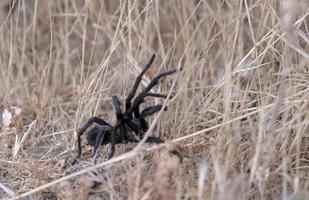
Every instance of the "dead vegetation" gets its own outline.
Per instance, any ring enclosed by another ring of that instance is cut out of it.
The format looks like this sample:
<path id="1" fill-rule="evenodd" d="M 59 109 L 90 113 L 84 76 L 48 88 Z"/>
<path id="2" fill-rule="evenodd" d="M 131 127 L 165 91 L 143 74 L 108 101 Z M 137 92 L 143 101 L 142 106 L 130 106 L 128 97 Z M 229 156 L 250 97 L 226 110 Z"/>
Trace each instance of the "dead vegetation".
<path id="1" fill-rule="evenodd" d="M 226 0 L 166 1 L 152 0 L 100 1 L 2 0 L 0 4 L 0 113 L 11 112 L 9 116 L 10 124 L 2 123 L 0 135 L 0 199 L 232 199 L 309 199 L 309 6 L 306 0 L 272 0 L 242 1 Z M 91 149 L 84 144 L 83 160 L 73 167 L 67 163 L 75 155 L 73 131 L 90 116 L 97 115 L 114 124 L 115 118 L 110 97 L 117 94 L 123 101 L 132 81 L 153 53 L 157 55 L 155 66 L 141 83 L 145 86 L 156 73 L 183 66 L 183 71 L 168 80 L 164 80 L 155 90 L 167 93 L 171 88 L 175 97 L 170 101 L 168 110 L 159 116 L 154 133 L 168 141 L 167 148 L 177 147 L 185 158 L 181 165 L 176 158 L 169 156 L 165 147 L 149 147 L 145 150 L 131 151 L 136 144 L 118 145 L 116 155 L 112 160 L 106 161 L 109 147 L 105 145 L 99 152 L 98 164 L 93 166 L 90 161 Z M 94 190 L 90 190 L 94 180 L 104 182 Z M 14 111 L 21 109 L 20 115 Z"/>

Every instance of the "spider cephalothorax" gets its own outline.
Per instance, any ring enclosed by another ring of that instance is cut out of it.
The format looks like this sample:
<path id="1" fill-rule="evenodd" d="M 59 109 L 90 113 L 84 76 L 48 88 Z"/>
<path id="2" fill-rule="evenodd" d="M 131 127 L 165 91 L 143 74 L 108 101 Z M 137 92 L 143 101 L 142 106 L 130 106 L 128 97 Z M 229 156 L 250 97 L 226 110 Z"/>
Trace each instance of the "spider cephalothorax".
<path id="1" fill-rule="evenodd" d="M 109 159 L 114 155 L 115 149 L 115 145 L 120 143 L 124 144 L 130 142 L 138 142 L 144 135 L 148 128 L 148 122 L 146 121 L 146 117 L 154 114 L 162 109 L 162 105 L 158 105 L 147 107 L 140 111 L 140 105 L 144 102 L 146 97 L 167 98 L 169 97 L 167 95 L 156 93 L 150 93 L 151 89 L 158 83 L 160 78 L 170 75 L 176 72 L 175 70 L 165 72 L 158 75 L 137 95 L 136 94 L 137 89 L 141 81 L 143 76 L 151 66 L 155 58 L 155 55 L 153 55 L 142 71 L 137 77 L 134 84 L 125 101 L 125 111 L 123 112 L 121 108 L 121 103 L 117 96 L 112 96 L 112 101 L 117 119 L 116 125 L 112 126 L 104 120 L 97 117 L 91 117 L 77 132 L 78 154 L 71 162 L 73 165 L 81 156 L 81 137 L 88 128 L 94 123 L 99 124 L 88 132 L 86 137 L 88 144 L 94 147 L 93 150 L 93 157 L 94 161 L 98 149 L 100 145 L 111 144 L 111 149 L 108 158 Z M 161 138 L 153 136 L 148 136 L 145 142 L 154 143 L 161 143 L 165 142 Z M 172 150 L 172 153 L 180 157 L 179 154 Z M 166 106 L 163 110 L 166 110 Z"/>

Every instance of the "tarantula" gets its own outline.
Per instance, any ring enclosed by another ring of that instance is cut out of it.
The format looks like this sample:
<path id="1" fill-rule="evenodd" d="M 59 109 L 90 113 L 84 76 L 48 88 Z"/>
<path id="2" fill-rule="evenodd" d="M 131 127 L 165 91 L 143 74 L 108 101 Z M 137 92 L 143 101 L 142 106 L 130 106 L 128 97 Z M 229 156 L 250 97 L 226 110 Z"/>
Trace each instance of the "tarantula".
<path id="1" fill-rule="evenodd" d="M 86 137 L 87 141 L 93 148 L 93 160 L 95 163 L 95 158 L 100 145 L 111 144 L 111 147 L 108 159 L 112 158 L 114 154 L 116 144 L 124 144 L 130 142 L 139 142 L 149 128 L 148 123 L 145 118 L 161 110 L 164 105 L 149 106 L 140 111 L 140 105 L 144 102 L 146 97 L 167 98 L 169 97 L 167 95 L 156 93 L 151 93 L 150 90 L 158 83 L 161 78 L 175 73 L 178 70 L 172 70 L 159 74 L 145 87 L 143 91 L 136 95 L 136 92 L 144 74 L 151 67 L 156 55 L 153 55 L 142 71 L 137 77 L 133 86 L 125 100 L 125 111 L 123 112 L 121 108 L 121 103 L 117 96 L 112 96 L 112 102 L 117 119 L 117 123 L 113 126 L 98 117 L 91 117 L 77 132 L 78 154 L 71 162 L 71 164 L 75 164 L 77 160 L 81 157 L 82 150 L 81 143 L 81 137 L 84 133 L 92 124 L 97 123 L 99 126 L 93 128 L 88 132 Z M 150 136 L 145 141 L 149 143 L 165 143 L 160 137 Z M 176 150 L 172 150 L 171 153 L 179 157 L 181 162 L 182 159 L 180 155 Z M 162 109 L 166 110 L 167 106 Z"/>

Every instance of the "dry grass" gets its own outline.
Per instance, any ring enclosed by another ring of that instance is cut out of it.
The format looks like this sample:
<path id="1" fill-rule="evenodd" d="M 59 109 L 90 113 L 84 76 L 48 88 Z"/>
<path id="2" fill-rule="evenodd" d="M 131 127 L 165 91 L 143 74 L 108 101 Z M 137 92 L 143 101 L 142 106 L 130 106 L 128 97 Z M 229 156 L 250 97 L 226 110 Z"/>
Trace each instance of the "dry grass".
<path id="1" fill-rule="evenodd" d="M 15 106 L 22 109 L 21 116 L 14 115 L 11 127 L 7 129 L 1 124 L 0 141 L 0 199 L 223 199 L 309 199 L 309 3 L 305 0 L 271 0 L 241 1 L 227 0 L 163 1 L 155 0 L 99 1 L 65 0 L 61 1 L 17 0 L 1 0 L 0 5 L 0 98 L 1 110 Z M 160 115 L 154 133 L 168 141 L 167 148 L 177 147 L 184 157 L 184 162 L 179 164 L 176 159 L 168 155 L 165 147 L 151 147 L 146 151 L 131 151 L 135 144 L 118 145 L 115 159 L 105 161 L 109 146 L 100 149 L 97 166 L 91 164 L 91 148 L 84 143 L 83 160 L 73 167 L 66 162 L 74 156 L 74 130 L 90 116 L 97 115 L 112 123 L 116 122 L 111 102 L 111 95 L 118 95 L 123 101 L 135 76 L 154 52 L 157 56 L 155 65 L 143 81 L 144 86 L 158 72 L 183 66 L 183 71 L 162 81 L 155 89 L 166 93 L 171 89 L 175 97 L 169 104 L 169 109 Z M 94 179 L 104 180 L 96 190 L 89 189 Z M 97 171 L 99 178 L 88 172 Z"/>

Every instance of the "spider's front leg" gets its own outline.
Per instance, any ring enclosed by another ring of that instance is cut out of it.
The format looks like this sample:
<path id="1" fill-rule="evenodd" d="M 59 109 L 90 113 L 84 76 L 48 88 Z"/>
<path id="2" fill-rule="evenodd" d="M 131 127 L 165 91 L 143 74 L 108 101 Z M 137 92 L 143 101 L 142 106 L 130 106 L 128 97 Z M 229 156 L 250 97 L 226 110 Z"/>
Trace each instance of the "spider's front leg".
<path id="1" fill-rule="evenodd" d="M 104 121 L 104 120 L 97 117 L 91 117 L 91 118 L 87 120 L 87 121 L 77 132 L 77 138 L 78 148 L 78 152 L 75 158 L 73 158 L 70 162 L 71 165 L 73 165 L 80 159 L 82 152 L 81 141 L 81 137 L 84 133 L 92 124 L 97 123 L 97 124 L 111 127 L 108 123 Z"/>
<path id="2" fill-rule="evenodd" d="M 142 71 L 137 77 L 133 86 L 128 95 L 126 99 L 126 104 L 125 106 L 127 111 L 131 106 L 131 101 L 134 97 L 136 93 L 138 87 L 141 81 L 143 76 L 151 66 L 153 64 L 155 57 L 155 55 L 152 55 L 152 56 L 148 63 L 147 63 Z"/>
<path id="3" fill-rule="evenodd" d="M 151 106 L 147 107 L 143 110 L 142 111 L 140 115 L 140 117 L 145 118 L 145 117 L 150 116 L 161 110 L 163 106 L 161 105 L 154 105 L 156 106 Z M 164 111 L 168 110 L 167 109 L 167 107 L 164 107 Z"/>
<path id="4" fill-rule="evenodd" d="M 166 76 L 172 75 L 173 74 L 177 72 L 177 70 L 172 70 L 170 71 L 164 72 L 156 76 L 141 93 L 137 95 L 135 99 L 134 100 L 132 107 L 130 107 L 127 111 L 128 114 L 131 114 L 133 111 L 135 117 L 139 118 L 140 116 L 139 106 L 144 102 L 146 97 L 150 96 L 158 98 L 167 98 L 168 96 L 163 94 L 155 93 L 151 93 L 150 91 L 154 86 L 158 84 L 160 79 Z M 158 112 L 160 109 L 157 111 L 155 111 L 152 113 Z M 151 108 L 154 109 L 156 110 L 156 108 Z M 170 98 L 172 98 L 171 96 Z"/>

